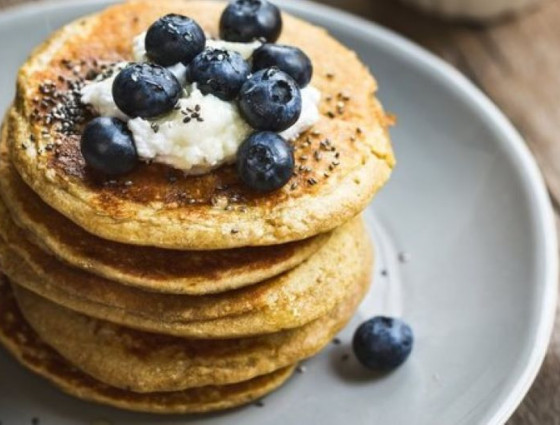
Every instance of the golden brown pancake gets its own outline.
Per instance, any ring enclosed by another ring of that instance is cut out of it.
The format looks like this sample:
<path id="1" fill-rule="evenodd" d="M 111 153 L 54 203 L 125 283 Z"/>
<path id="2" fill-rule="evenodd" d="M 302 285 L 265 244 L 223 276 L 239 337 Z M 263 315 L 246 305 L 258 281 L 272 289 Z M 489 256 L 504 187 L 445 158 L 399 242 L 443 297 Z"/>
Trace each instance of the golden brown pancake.
<path id="1" fill-rule="evenodd" d="M 249 247 L 216 251 L 182 251 L 122 244 L 101 239 L 87 232 L 44 203 L 21 179 L 7 159 L 6 142 L 0 142 L 0 194 L 14 221 L 24 230 L 29 238 L 47 252 L 53 254 L 66 263 L 111 280 L 150 291 L 198 295 L 223 292 L 263 281 L 289 270 L 298 265 L 315 253 L 329 238 L 331 234 L 324 234 L 301 241 L 269 247 Z"/>
<path id="2" fill-rule="evenodd" d="M 147 331 L 196 338 L 230 338 L 276 332 L 280 330 L 301 326 L 327 313 L 343 298 L 347 288 L 371 268 L 371 248 L 361 219 L 357 219 L 335 231 L 329 241 L 311 258 L 288 272 L 264 282 L 237 290 L 215 295 L 197 296 L 151 293 L 122 285 L 72 267 L 68 267 L 26 240 L 25 236 L 11 220 L 4 206 L 0 201 L 0 259 L 3 271 L 16 283 L 54 302 L 96 318 Z"/>
<path id="3" fill-rule="evenodd" d="M 315 70 L 312 84 L 322 92 L 321 117 L 312 130 L 304 134 L 295 142 L 297 171 L 289 183 L 279 191 L 264 195 L 251 192 L 241 184 L 233 168 L 227 166 L 202 176 L 188 177 L 166 166 L 142 164 L 128 175 L 113 181 L 96 174 L 86 166 L 79 150 L 79 141 L 84 119 L 88 118 L 84 111 L 72 112 L 72 122 L 64 126 L 53 113 L 52 99 L 67 91 L 75 79 L 87 77 L 100 68 L 100 64 L 131 59 L 131 44 L 134 36 L 142 32 L 159 17 L 170 12 L 183 14 L 196 19 L 211 36 L 217 36 L 219 19 L 225 4 L 220 2 L 169 0 L 149 1 L 145 0 L 116 5 L 95 15 L 80 19 L 62 28 L 34 52 L 18 73 L 16 100 L 7 121 L 11 157 L 20 175 L 44 201 L 88 231 L 103 238 L 125 243 L 179 249 L 221 249 L 245 246 L 274 245 L 307 238 L 333 229 L 357 215 L 389 177 L 394 161 L 387 131 L 389 121 L 375 96 L 377 83 L 355 54 L 330 37 L 325 31 L 284 13 L 284 29 L 278 42 L 299 47 L 310 56 Z"/>
<path id="4" fill-rule="evenodd" d="M 13 289 L 18 303 L 24 317 L 40 338 L 74 366 L 100 381 L 112 386 L 138 392 L 180 391 L 188 388 L 212 385 L 224 385 L 248 380 L 296 363 L 315 354 L 331 341 L 332 337 L 347 323 L 369 287 L 371 276 L 365 276 L 359 281 L 355 282 L 342 302 L 326 315 L 300 328 L 258 337 L 229 340 L 192 340 L 137 331 L 88 317 L 60 306 L 14 284 Z"/>
<path id="5" fill-rule="evenodd" d="M 109 386 L 93 378 L 77 369 L 41 340 L 23 318 L 18 308 L 8 283 L 5 279 L 0 279 L 0 342 L 22 365 L 48 380 L 65 392 L 76 397 L 129 410 L 158 413 L 200 413 L 231 408 L 251 402 L 274 390 L 285 382 L 295 369 L 292 365 L 269 374 L 257 377 L 245 382 L 222 386 L 209 386 L 174 392 L 138 393 Z"/>

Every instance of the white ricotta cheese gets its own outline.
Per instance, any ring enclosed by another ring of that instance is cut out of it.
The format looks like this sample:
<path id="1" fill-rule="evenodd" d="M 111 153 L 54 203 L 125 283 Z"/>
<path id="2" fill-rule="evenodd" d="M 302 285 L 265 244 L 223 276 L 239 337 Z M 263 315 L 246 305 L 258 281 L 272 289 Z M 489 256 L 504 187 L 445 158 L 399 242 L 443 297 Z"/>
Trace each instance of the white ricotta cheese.
<path id="1" fill-rule="evenodd" d="M 178 104 L 179 110 L 175 110 L 164 117 L 156 120 L 150 121 L 140 118 L 131 119 L 127 124 L 133 135 L 139 156 L 146 159 L 152 159 L 157 162 L 164 163 L 193 174 L 199 174 L 207 172 L 225 163 L 230 163 L 234 161 L 238 147 L 242 141 L 250 135 L 253 130 L 241 117 L 236 104 L 232 102 L 225 102 L 212 95 L 204 95 L 193 85 L 189 93 L 179 100 Z M 200 118 L 189 118 L 194 114 Z"/>
<path id="2" fill-rule="evenodd" d="M 235 102 L 224 101 L 212 95 L 204 95 L 195 85 L 186 85 L 186 67 L 180 63 L 168 68 L 185 87 L 176 109 L 165 115 L 156 119 L 130 118 L 117 108 L 112 96 L 112 86 L 116 73 L 104 80 L 91 82 L 82 89 L 82 102 L 91 106 L 99 115 L 116 117 L 128 122 L 128 126 L 133 136 L 140 158 L 166 164 L 190 174 L 203 174 L 224 164 L 234 162 L 238 147 L 254 130 L 243 119 Z M 302 90 L 302 114 L 294 125 L 280 134 L 288 140 L 292 140 L 315 124 L 319 118 L 318 107 L 321 95 L 316 88 L 309 86 Z M 234 43 L 217 40 L 207 40 L 207 46 L 239 52 L 246 60 L 260 46 L 261 42 L 245 43 Z M 133 56 L 135 61 L 141 62 L 147 61 L 144 45 L 145 32 L 136 37 L 133 42 Z M 116 65 L 122 69 L 126 63 Z"/>
<path id="3" fill-rule="evenodd" d="M 279 134 L 287 140 L 295 140 L 299 135 L 313 126 L 319 119 L 319 111 L 318 107 L 321 99 L 321 94 L 319 90 L 312 86 L 307 86 L 301 90 L 302 102 L 302 112 L 297 122 L 289 128 Z"/>
<path id="4" fill-rule="evenodd" d="M 118 71 L 124 68 L 127 64 L 125 61 L 114 66 L 115 69 L 111 77 L 101 80 L 96 80 L 84 86 L 81 91 L 81 101 L 85 104 L 91 105 L 99 115 L 104 116 L 116 117 L 126 121 L 129 117 L 118 108 L 113 99 L 112 92 L 112 85 Z"/>
<path id="5" fill-rule="evenodd" d="M 132 53 L 134 61 L 139 62 L 145 62 L 149 61 L 147 57 L 145 46 L 145 40 L 146 32 L 144 32 L 134 37 L 132 44 Z"/>

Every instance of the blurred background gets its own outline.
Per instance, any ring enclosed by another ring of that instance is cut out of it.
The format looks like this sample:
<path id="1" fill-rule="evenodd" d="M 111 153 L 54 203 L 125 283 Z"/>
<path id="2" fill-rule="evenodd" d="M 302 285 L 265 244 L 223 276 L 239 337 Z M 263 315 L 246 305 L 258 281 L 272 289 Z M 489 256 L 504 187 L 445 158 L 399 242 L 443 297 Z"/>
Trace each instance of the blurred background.
<path id="1" fill-rule="evenodd" d="M 323 3 L 350 12 L 389 28 L 425 47 L 457 68 L 492 99 L 502 109 L 525 138 L 542 169 L 557 216 L 560 212 L 560 0 L 317 0 Z M 529 395 L 508 424 L 513 425 L 537 425 L 560 424 L 560 318 L 557 318 L 556 331 L 543 368 Z M 0 0 L 0 9 L 26 2 L 40 2 L 49 0 Z"/>

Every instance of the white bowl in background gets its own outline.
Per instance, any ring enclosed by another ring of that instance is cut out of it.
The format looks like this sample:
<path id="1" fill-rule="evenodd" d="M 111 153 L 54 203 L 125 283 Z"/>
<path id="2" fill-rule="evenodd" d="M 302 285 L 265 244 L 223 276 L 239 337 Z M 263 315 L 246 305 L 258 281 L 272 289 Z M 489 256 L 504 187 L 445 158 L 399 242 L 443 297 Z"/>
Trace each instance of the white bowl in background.
<path id="1" fill-rule="evenodd" d="M 522 11 L 540 2 L 542 0 L 401 0 L 407 3 L 417 6 L 429 12 L 435 13 L 445 17 L 454 18 L 485 21 Z"/>

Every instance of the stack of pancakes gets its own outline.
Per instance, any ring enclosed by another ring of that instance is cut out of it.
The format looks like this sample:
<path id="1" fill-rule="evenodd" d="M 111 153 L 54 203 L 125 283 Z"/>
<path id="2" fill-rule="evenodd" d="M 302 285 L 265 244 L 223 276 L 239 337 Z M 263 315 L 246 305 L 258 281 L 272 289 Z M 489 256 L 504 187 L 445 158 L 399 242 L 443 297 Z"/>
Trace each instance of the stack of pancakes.
<path id="1" fill-rule="evenodd" d="M 0 150 L 0 261 L 5 277 L 0 284 L 0 341 L 21 363 L 77 397 L 135 410 L 165 413 L 200 412 L 229 408 L 255 400 L 284 383 L 300 361 L 319 352 L 348 321 L 369 287 L 373 256 L 370 242 L 359 214 L 390 175 L 394 161 L 387 131 L 389 121 L 375 97 L 376 82 L 356 56 L 320 29 L 285 14 L 281 43 L 300 47 L 311 57 L 315 70 L 312 84 L 322 92 L 321 117 L 316 125 L 294 142 L 296 173 L 286 186 L 273 194 L 254 194 L 241 185 L 232 166 L 226 166 L 202 176 L 188 176 L 160 164 L 141 164 L 129 176 L 112 179 L 87 169 L 79 151 L 80 131 L 91 113 L 76 100 L 84 80 L 104 69 L 104 64 L 130 59 L 132 39 L 163 14 L 178 13 L 193 17 L 210 35 L 217 35 L 222 2 L 167 0 L 157 2 L 133 1 L 66 25 L 35 51 L 19 72 L 16 99 L 4 122 Z"/>

